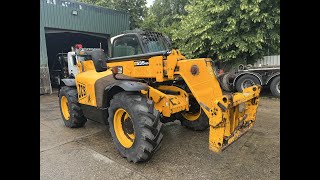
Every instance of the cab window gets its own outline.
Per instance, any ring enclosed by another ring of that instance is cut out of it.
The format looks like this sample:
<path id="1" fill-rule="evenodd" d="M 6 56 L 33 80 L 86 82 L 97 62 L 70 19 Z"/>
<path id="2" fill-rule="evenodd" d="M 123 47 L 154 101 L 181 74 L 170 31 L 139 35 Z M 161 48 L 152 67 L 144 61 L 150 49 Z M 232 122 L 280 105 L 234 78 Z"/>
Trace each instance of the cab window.
<path id="1" fill-rule="evenodd" d="M 134 55 L 140 54 L 144 53 L 143 52 L 137 37 L 134 35 L 128 35 L 130 36 L 125 36 L 117 38 L 113 43 L 113 57 L 118 57 Z"/>

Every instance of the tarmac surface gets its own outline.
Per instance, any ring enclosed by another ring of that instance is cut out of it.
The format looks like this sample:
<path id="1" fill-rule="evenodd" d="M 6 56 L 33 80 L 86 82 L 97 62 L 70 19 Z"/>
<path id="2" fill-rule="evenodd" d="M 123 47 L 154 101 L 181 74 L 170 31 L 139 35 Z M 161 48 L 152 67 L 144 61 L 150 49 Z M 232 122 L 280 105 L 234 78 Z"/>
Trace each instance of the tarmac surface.
<path id="1" fill-rule="evenodd" d="M 181 126 L 179 122 L 164 124 L 163 131 L 164 136 L 161 147 L 148 162 L 136 164 L 130 163 L 119 155 L 113 144 L 111 136 L 106 125 L 89 120 L 83 128 L 74 129 L 70 129 L 64 126 L 60 113 L 57 94 L 53 94 L 40 96 L 40 178 L 43 180 L 60 179 L 58 180 L 119 179 L 236 179 L 265 179 L 269 180 L 280 179 L 280 100 L 275 98 L 262 97 L 259 105 L 256 122 L 255 126 L 237 141 L 220 154 L 216 154 L 210 151 L 208 147 L 208 138 L 209 130 L 198 132 L 192 131 Z"/>

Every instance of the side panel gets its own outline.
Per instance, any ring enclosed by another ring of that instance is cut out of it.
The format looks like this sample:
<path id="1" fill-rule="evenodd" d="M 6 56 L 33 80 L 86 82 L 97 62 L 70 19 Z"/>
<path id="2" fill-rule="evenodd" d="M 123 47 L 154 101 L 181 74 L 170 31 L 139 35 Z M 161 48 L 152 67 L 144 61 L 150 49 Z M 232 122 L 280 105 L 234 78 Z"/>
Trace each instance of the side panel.
<path id="1" fill-rule="evenodd" d="M 76 82 L 78 93 L 78 97 L 79 103 L 86 105 L 102 108 L 105 95 L 104 96 L 105 91 L 110 89 L 114 86 L 118 86 L 123 89 L 127 91 L 137 91 L 144 90 L 148 88 L 145 84 L 137 82 L 131 81 L 126 81 L 118 80 L 114 79 L 111 69 L 103 72 L 97 72 L 94 70 L 88 70 L 80 73 L 76 77 Z M 128 79 L 129 77 L 118 73 L 117 78 L 122 79 Z"/>
<path id="2" fill-rule="evenodd" d="M 131 77 L 140 78 L 156 78 L 157 82 L 161 82 L 164 80 L 163 77 L 163 60 L 162 56 L 156 56 L 148 59 L 132 60 L 131 60 L 120 62 L 114 62 L 108 63 L 108 66 L 111 67 L 118 66 L 122 66 L 123 68 L 123 73 Z M 148 65 L 139 65 L 140 60 L 141 61 L 148 61 Z"/>
<path id="3" fill-rule="evenodd" d="M 118 66 L 122 66 L 123 68 L 123 72 L 124 74 L 134 78 L 155 78 L 157 82 L 161 82 L 174 79 L 174 72 L 178 61 L 186 58 L 179 52 L 181 51 L 172 50 L 169 54 L 171 55 L 166 56 L 158 55 L 148 58 L 141 57 L 141 59 L 129 59 L 129 58 L 124 61 L 116 62 L 108 62 L 108 66 L 111 67 Z M 139 63 L 142 62 L 143 60 L 143 63 Z"/>
<path id="4" fill-rule="evenodd" d="M 112 75 L 111 69 L 103 72 L 99 72 L 99 73 L 94 70 L 89 70 L 78 74 L 75 79 L 76 79 L 76 83 L 78 92 L 79 103 L 92 106 L 97 106 L 95 89 L 95 85 L 96 81 L 106 76 Z"/>

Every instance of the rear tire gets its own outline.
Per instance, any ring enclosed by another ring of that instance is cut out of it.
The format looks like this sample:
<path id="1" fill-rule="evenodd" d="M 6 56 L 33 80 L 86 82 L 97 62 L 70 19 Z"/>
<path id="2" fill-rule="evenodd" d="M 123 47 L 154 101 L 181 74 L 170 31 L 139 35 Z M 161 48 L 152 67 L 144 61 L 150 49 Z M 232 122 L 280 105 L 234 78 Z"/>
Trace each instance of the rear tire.
<path id="1" fill-rule="evenodd" d="M 164 116 L 160 117 L 160 122 L 164 123 L 165 124 L 166 123 L 173 122 L 177 119 L 175 115 L 176 114 L 172 114 L 170 117 L 166 117 Z"/>
<path id="2" fill-rule="evenodd" d="M 150 101 L 144 96 L 138 93 L 132 92 L 121 92 L 116 94 L 110 102 L 110 107 L 108 108 L 109 116 L 108 120 L 109 124 L 109 129 L 112 136 L 113 141 L 117 150 L 121 156 L 125 158 L 130 162 L 135 162 L 133 163 L 141 162 L 149 160 L 158 149 L 159 149 L 163 136 L 161 132 L 162 123 L 160 121 L 160 113 L 154 109 L 152 101 Z M 125 122 L 129 120 L 131 123 L 129 130 L 125 126 Z M 120 116 L 116 113 L 120 111 L 127 113 L 129 115 L 124 115 Z M 120 118 L 121 126 L 119 124 L 119 116 Z M 125 143 L 129 141 L 130 139 L 129 143 Z M 123 118 L 127 117 L 127 119 Z"/>
<path id="3" fill-rule="evenodd" d="M 276 77 L 272 80 L 272 81 L 270 85 L 270 90 L 272 94 L 276 97 L 280 97 L 280 76 Z"/>
<path id="4" fill-rule="evenodd" d="M 255 85 L 261 85 L 261 84 L 258 78 L 254 76 L 249 74 L 246 74 L 242 76 L 237 80 L 235 86 L 236 84 L 236 89 L 238 92 L 242 92 L 244 88 L 245 88 Z"/>
<path id="5" fill-rule="evenodd" d="M 184 126 L 190 129 L 195 131 L 199 131 L 206 130 L 209 126 L 209 119 L 205 113 L 201 108 L 199 104 L 198 104 L 196 100 L 193 96 L 189 96 L 189 103 L 192 102 L 190 107 L 189 112 L 180 112 L 176 113 L 176 117 L 179 121 L 180 120 L 182 126 Z"/>
<path id="6" fill-rule="evenodd" d="M 67 127 L 74 128 L 83 127 L 87 121 L 87 120 L 84 116 L 80 105 L 78 102 L 78 94 L 76 89 L 71 87 L 65 86 L 64 86 L 60 89 L 59 93 L 59 97 L 60 111 L 64 122 Z"/>
<path id="7" fill-rule="evenodd" d="M 202 109 L 201 112 L 200 116 L 197 120 L 191 121 L 187 119 L 182 116 L 181 112 L 177 113 L 177 119 L 181 120 L 180 121 L 182 126 L 184 126 L 189 129 L 196 131 L 201 131 L 206 130 L 209 126 L 209 120 L 206 114 L 205 114 Z"/>

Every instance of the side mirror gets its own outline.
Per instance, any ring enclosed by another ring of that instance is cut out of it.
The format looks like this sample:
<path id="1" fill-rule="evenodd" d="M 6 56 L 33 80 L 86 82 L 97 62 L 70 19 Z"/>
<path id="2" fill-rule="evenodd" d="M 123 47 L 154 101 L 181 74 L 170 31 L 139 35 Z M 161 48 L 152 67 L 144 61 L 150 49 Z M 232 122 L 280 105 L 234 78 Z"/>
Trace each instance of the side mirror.
<path id="1" fill-rule="evenodd" d="M 107 58 L 103 50 L 101 49 L 102 50 L 100 54 L 100 56 L 98 60 L 102 68 L 106 69 L 109 67 L 106 66 L 106 62 Z"/>

